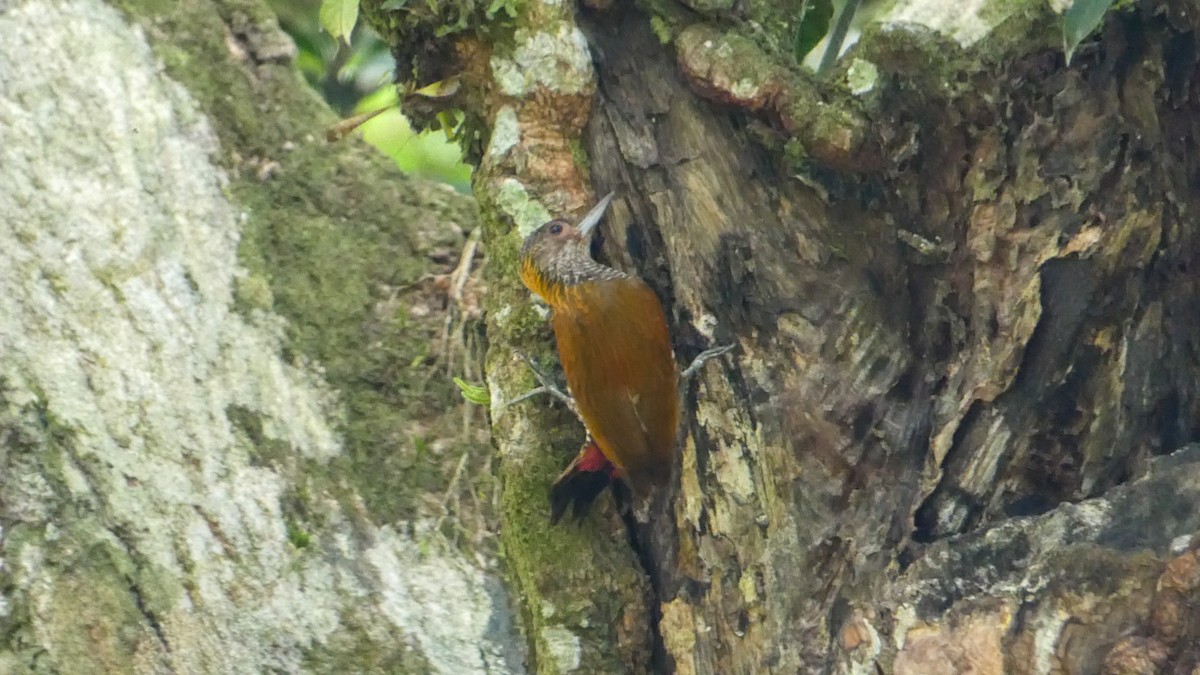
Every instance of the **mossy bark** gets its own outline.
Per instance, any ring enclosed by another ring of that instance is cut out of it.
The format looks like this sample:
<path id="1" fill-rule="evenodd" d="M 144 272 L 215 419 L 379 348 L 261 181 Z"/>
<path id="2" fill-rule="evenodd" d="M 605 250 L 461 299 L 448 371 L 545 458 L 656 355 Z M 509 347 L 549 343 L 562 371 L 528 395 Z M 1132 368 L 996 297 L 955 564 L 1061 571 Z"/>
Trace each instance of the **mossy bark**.
<path id="1" fill-rule="evenodd" d="M 414 15 L 385 12 L 371 1 L 396 42 L 403 78 L 458 77 L 480 168 L 476 179 L 492 252 L 488 378 L 496 404 L 532 385 L 513 349 L 546 357 L 548 336 L 515 278 L 514 259 L 520 236 L 549 215 L 576 214 L 591 186 L 621 195 L 603 228 L 602 257 L 645 278 L 667 303 L 680 362 L 715 343 L 737 342 L 734 359 L 706 369 L 690 387 L 679 480 L 669 509 L 633 529 L 638 550 L 623 555 L 608 508 L 578 532 L 548 530 L 541 492 L 575 447 L 561 432 L 570 417 L 493 406 L 493 432 L 501 453 L 508 559 L 539 672 L 656 670 L 686 673 L 903 672 L 1148 672 L 1137 664 L 1189 672 L 1198 618 L 1179 608 L 1195 597 L 1195 453 L 1177 450 L 1200 435 L 1197 252 L 1195 167 L 1197 46 L 1194 2 L 1143 2 L 1110 15 L 1095 42 L 1064 64 L 1057 15 L 1043 2 L 981 2 L 948 14 L 925 2 L 898 2 L 878 16 L 829 82 L 814 82 L 795 66 L 777 7 L 663 3 L 512 3 L 513 12 L 495 21 L 480 9 L 436 55 L 419 37 L 435 31 Z M 603 663 L 554 660 L 547 634 L 565 629 Z M 605 597 L 561 620 L 540 610 L 555 597 Z M 593 630 L 616 616 L 654 621 L 643 631 Z M 595 79 L 580 74 L 577 31 L 586 37 Z"/>
<path id="2" fill-rule="evenodd" d="M 247 1 L 123 2 L 21 0 L 0 6 L 4 43 L 0 48 L 0 240 L 0 353 L 0 672 L 158 673 L 365 672 L 521 672 L 524 659 L 496 567 L 489 446 L 480 413 L 460 400 L 438 348 L 447 298 L 429 278 L 448 271 L 476 221 L 473 202 L 440 186 L 410 181 L 361 143 L 326 144 L 321 137 L 332 116 L 290 63 L 294 49 L 263 3 Z"/>

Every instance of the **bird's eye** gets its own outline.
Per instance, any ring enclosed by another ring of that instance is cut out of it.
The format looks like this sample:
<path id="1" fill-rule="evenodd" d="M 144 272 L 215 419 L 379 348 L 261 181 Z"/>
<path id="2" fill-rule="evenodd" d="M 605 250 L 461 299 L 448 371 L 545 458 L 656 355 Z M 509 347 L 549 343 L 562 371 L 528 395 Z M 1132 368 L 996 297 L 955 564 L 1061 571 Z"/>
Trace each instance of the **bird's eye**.
<path id="1" fill-rule="evenodd" d="M 549 231 L 551 235 L 558 235 L 562 233 L 563 229 L 563 225 L 559 223 L 554 223 L 549 227 Z"/>

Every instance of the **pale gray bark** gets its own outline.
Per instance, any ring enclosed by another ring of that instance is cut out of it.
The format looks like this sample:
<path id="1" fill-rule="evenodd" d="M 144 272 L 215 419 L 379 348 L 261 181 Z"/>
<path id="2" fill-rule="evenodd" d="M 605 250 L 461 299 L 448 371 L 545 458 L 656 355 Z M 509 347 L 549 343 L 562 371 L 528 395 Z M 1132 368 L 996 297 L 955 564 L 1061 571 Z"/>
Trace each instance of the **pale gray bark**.
<path id="1" fill-rule="evenodd" d="M 170 33 L 171 13 L 149 22 L 160 51 L 154 51 L 134 18 L 96 0 L 22 0 L 0 3 L 0 283 L 0 670 L 7 673 L 522 672 L 522 658 L 490 546 L 455 545 L 434 525 L 438 510 L 419 506 L 405 520 L 374 511 L 358 492 L 383 478 L 333 470 L 346 462 L 344 391 L 331 387 L 322 362 L 294 346 L 289 326 L 306 318 L 273 311 L 271 276 L 249 272 L 238 256 L 243 227 L 270 217 L 238 202 L 251 194 L 229 177 L 229 159 L 248 152 L 220 140 L 221 123 L 160 62 L 163 50 L 181 60 L 229 69 L 236 41 L 197 46 Z M 318 179 L 321 162 L 355 161 L 365 175 L 342 182 L 345 198 L 370 201 L 379 185 L 402 180 L 356 147 L 327 147 L 316 139 L 329 116 L 314 104 L 306 110 L 279 111 L 277 125 L 294 138 L 272 170 Z M 450 222 L 469 227 L 472 208 L 425 185 L 431 218 L 408 219 L 416 265 Z M 253 24 L 255 44 L 283 45 L 267 58 L 283 92 L 304 87 L 287 62 L 289 41 L 268 21 Z M 200 13 L 220 25 L 218 9 L 247 22 L 247 8 L 182 2 L 175 11 Z M 445 416 L 411 420 L 430 429 L 462 424 L 455 406 Z M 223 90 L 222 105 L 247 106 L 242 89 Z M 283 243 L 312 224 L 296 218 L 280 238 Z M 315 331 L 366 331 L 368 326 L 316 325 Z M 390 228 L 389 221 L 347 224 L 347 228 Z M 337 212 L 314 210 L 310 219 L 335 218 Z M 315 181 L 291 199 L 323 189 Z M 262 172 L 263 193 L 274 176 Z"/>

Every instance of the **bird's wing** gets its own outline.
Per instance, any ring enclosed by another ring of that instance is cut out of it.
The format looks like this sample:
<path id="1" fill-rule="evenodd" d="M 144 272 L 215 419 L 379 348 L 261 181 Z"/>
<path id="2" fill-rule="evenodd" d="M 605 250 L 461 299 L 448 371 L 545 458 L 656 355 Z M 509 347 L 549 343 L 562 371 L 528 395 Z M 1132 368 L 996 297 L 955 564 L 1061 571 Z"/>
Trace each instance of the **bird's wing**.
<path id="1" fill-rule="evenodd" d="M 590 433 L 606 456 L 627 475 L 636 488 L 643 492 L 648 483 L 662 483 L 669 476 L 679 415 L 677 379 L 673 354 L 661 305 L 652 290 L 637 278 L 582 283 L 571 288 L 564 302 L 555 306 L 554 328 L 565 376 Z"/>

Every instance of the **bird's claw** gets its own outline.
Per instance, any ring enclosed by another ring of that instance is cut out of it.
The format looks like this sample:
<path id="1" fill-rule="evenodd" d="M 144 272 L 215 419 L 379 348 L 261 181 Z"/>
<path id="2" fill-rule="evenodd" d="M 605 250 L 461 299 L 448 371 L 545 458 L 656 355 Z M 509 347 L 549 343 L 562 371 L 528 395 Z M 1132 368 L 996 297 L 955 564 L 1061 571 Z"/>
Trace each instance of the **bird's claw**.
<path id="1" fill-rule="evenodd" d="M 729 344 L 717 347 L 706 350 L 699 354 L 685 370 L 681 373 L 681 378 L 686 379 L 694 375 L 707 361 L 725 354 L 736 348 L 736 343 Z"/>
<path id="2" fill-rule="evenodd" d="M 549 394 L 562 401 L 581 422 L 583 421 L 573 397 L 559 389 L 549 377 L 538 369 L 530 358 L 522 352 L 517 351 L 518 356 L 525 362 L 538 381 L 540 386 L 505 403 L 504 408 L 542 394 Z"/>

